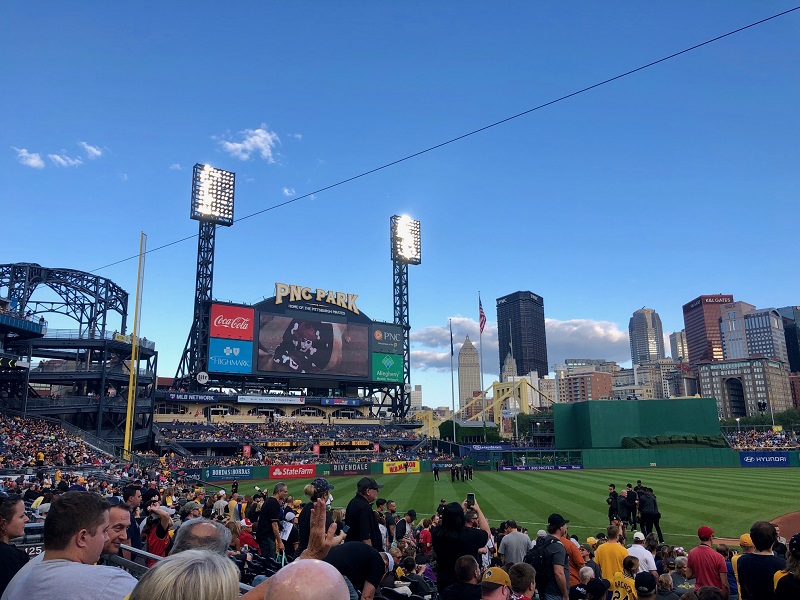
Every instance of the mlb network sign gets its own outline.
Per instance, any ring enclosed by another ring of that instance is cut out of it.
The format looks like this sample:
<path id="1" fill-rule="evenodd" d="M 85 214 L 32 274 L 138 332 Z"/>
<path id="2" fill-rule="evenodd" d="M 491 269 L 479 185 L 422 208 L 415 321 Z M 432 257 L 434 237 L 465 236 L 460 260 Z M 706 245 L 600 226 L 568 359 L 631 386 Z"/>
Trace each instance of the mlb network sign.
<path id="1" fill-rule="evenodd" d="M 742 467 L 789 467 L 789 452 L 740 452 L 740 463 Z"/>
<path id="2" fill-rule="evenodd" d="M 222 373 L 251 373 L 253 369 L 253 342 L 248 342 L 229 339 L 223 339 L 211 338 L 209 344 L 208 371 Z"/>

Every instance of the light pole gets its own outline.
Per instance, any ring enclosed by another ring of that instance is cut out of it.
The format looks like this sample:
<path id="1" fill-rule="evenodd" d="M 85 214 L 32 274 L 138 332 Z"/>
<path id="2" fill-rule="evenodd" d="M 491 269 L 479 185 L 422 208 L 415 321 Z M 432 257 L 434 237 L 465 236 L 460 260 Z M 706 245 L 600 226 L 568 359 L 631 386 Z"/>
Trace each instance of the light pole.
<path id="1" fill-rule="evenodd" d="M 738 417 L 735 419 L 737 423 L 737 431 L 739 432 L 741 431 L 740 426 L 740 418 Z"/>

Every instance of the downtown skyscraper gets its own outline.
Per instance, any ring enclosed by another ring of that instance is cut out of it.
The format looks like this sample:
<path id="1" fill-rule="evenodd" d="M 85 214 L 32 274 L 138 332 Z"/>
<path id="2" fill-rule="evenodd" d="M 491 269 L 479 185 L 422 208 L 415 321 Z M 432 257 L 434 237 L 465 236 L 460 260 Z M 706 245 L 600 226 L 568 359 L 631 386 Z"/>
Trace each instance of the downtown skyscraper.
<path id="1" fill-rule="evenodd" d="M 664 340 L 661 319 L 653 309 L 644 307 L 634 312 L 629 322 L 629 336 L 631 352 L 632 364 L 637 365 L 652 363 L 665 357 Z"/>
<path id="2" fill-rule="evenodd" d="M 529 291 L 519 291 L 496 299 L 499 354 L 499 363 L 501 367 L 510 353 L 516 365 L 516 376 L 524 376 L 535 370 L 540 377 L 546 375 L 549 371 L 548 365 L 543 298 Z"/>
<path id="3" fill-rule="evenodd" d="M 714 361 L 723 360 L 724 356 L 720 326 L 720 318 L 722 314 L 722 305 L 733 303 L 734 299 L 732 295 L 716 294 L 714 295 L 702 295 L 683 306 L 683 313 L 689 364 L 696 365 L 702 361 Z"/>
<path id="4" fill-rule="evenodd" d="M 468 335 L 458 353 L 458 385 L 459 392 L 458 407 L 462 408 L 473 399 L 475 393 L 481 391 L 480 367 L 479 353 L 470 340 Z"/>

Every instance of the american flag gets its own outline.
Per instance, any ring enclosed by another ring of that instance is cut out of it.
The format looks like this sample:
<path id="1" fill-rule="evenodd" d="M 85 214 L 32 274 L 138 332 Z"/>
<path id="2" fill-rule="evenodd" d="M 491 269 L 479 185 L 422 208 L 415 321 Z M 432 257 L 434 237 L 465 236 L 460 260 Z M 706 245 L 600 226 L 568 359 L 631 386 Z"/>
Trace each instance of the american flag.
<path id="1" fill-rule="evenodd" d="M 482 334 L 484 330 L 486 322 L 486 317 L 482 305 L 482 303 L 479 296 L 479 321 L 480 333 Z"/>

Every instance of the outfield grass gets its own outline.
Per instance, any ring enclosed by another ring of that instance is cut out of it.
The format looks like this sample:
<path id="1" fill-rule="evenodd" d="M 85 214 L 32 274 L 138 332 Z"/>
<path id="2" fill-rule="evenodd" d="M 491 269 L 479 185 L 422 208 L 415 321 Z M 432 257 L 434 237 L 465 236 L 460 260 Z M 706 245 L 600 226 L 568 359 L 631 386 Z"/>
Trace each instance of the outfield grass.
<path id="1" fill-rule="evenodd" d="M 698 526 L 706 524 L 715 529 L 717 536 L 738 538 L 755 520 L 768 519 L 799 510 L 798 492 L 800 481 L 800 470 L 789 468 L 743 469 L 738 468 L 662 468 L 664 469 L 513 472 L 475 472 L 473 481 L 450 483 L 449 472 L 442 472 L 440 482 L 434 482 L 432 473 L 401 475 L 375 475 L 375 479 L 385 487 L 380 490 L 380 497 L 396 500 L 399 513 L 411 508 L 416 510 L 420 519 L 431 514 L 443 497 L 450 501 L 463 501 L 467 492 L 473 492 L 492 526 L 506 519 L 514 519 L 534 533 L 545 525 L 548 514 L 557 511 L 570 521 L 570 531 L 583 539 L 604 529 L 607 524 L 607 485 L 614 482 L 619 490 L 638 479 L 655 490 L 662 518 L 661 527 L 667 543 L 694 545 Z M 343 508 L 353 496 L 359 477 L 332 477 L 334 506 Z M 252 494 L 256 485 L 269 492 L 276 480 L 240 481 L 240 493 Z M 287 480 L 290 494 L 305 501 L 302 489 L 311 480 Z"/>

